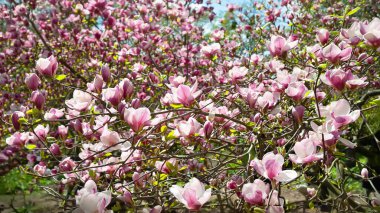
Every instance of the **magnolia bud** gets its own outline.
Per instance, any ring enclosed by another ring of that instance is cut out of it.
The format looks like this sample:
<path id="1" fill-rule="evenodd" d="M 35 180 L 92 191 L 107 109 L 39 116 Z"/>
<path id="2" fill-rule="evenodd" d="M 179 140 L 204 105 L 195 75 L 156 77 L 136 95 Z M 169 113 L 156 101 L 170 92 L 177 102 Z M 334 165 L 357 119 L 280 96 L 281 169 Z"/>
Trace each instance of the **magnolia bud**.
<path id="1" fill-rule="evenodd" d="M 37 89 L 41 82 L 40 78 L 34 73 L 27 73 L 25 78 L 25 82 L 28 88 L 32 90 L 37 90 Z"/>
<path id="2" fill-rule="evenodd" d="M 302 122 L 305 110 L 305 107 L 301 105 L 302 106 L 297 106 L 292 108 L 292 114 L 296 122 L 299 124 Z"/>
<path id="3" fill-rule="evenodd" d="M 126 190 L 123 195 L 123 201 L 127 204 L 132 205 L 133 203 L 132 195 L 130 191 Z"/>
<path id="4" fill-rule="evenodd" d="M 103 79 L 101 75 L 96 75 L 96 76 L 93 83 L 94 90 L 97 92 L 101 92 L 103 87 Z"/>
<path id="5" fill-rule="evenodd" d="M 316 193 L 316 192 L 315 188 L 307 188 L 307 192 L 309 197 L 313 197 Z"/>
<path id="6" fill-rule="evenodd" d="M 44 95 L 39 91 L 35 91 L 32 93 L 31 100 L 37 108 L 38 109 L 42 109 L 44 105 L 46 100 Z"/>
<path id="7" fill-rule="evenodd" d="M 20 112 L 21 111 L 17 111 L 13 113 L 11 118 L 12 122 L 13 125 L 16 130 L 19 130 L 20 129 L 20 125 L 19 121 L 18 121 L 20 117 L 24 117 L 25 116 L 24 113 Z"/>
<path id="8" fill-rule="evenodd" d="M 361 174 L 362 178 L 367 179 L 368 177 L 368 169 L 367 168 L 363 168 L 361 171 Z"/>
<path id="9" fill-rule="evenodd" d="M 210 138 L 213 131 L 213 123 L 209 121 L 206 121 L 204 125 L 204 134 L 207 139 Z"/>
<path id="10" fill-rule="evenodd" d="M 231 180 L 227 182 L 227 189 L 234 190 L 237 188 L 237 184 L 236 181 L 232 180 Z"/>
<path id="11" fill-rule="evenodd" d="M 131 106 L 136 109 L 139 108 L 141 104 L 139 99 L 133 99 L 131 102 Z"/>
<path id="12" fill-rule="evenodd" d="M 329 31 L 325 29 L 319 29 L 317 32 L 316 36 L 319 42 L 323 45 L 327 43 L 329 39 L 329 35 L 330 35 Z"/>
<path id="13" fill-rule="evenodd" d="M 259 123 L 261 119 L 261 114 L 260 113 L 256 113 L 253 119 L 253 120 L 255 123 Z"/>
<path id="14" fill-rule="evenodd" d="M 110 70 L 108 64 L 104 64 L 101 68 L 101 73 L 102 77 L 105 82 L 109 82 L 111 79 L 111 75 Z"/>
<path id="15" fill-rule="evenodd" d="M 61 154 L 61 153 L 59 145 L 58 145 L 55 143 L 53 143 L 50 147 L 49 149 L 52 154 L 56 156 L 62 155 Z"/>

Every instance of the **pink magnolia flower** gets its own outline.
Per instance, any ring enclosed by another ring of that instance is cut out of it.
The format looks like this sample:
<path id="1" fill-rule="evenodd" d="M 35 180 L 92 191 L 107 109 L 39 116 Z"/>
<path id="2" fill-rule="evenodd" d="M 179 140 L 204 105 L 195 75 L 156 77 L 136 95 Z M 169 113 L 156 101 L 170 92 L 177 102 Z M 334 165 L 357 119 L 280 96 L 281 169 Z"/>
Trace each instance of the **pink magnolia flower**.
<path id="1" fill-rule="evenodd" d="M 10 146 L 15 146 L 19 147 L 23 146 L 28 139 L 29 138 L 29 134 L 27 133 L 14 132 L 10 137 L 6 138 L 6 144 L 8 144 Z"/>
<path id="2" fill-rule="evenodd" d="M 245 201 L 248 203 L 252 205 L 263 205 L 265 201 L 265 200 L 269 194 L 270 190 L 269 184 L 267 184 L 261 180 L 260 179 L 256 179 L 253 183 L 248 183 L 243 185 L 242 191 L 242 195 Z"/>
<path id="3" fill-rule="evenodd" d="M 259 108 L 266 109 L 271 109 L 275 106 L 279 99 L 280 98 L 279 93 L 275 92 L 272 92 L 274 93 L 268 91 L 263 94 L 263 95 L 258 97 L 257 100 L 256 104 Z"/>
<path id="4" fill-rule="evenodd" d="M 210 59 L 216 55 L 219 55 L 221 52 L 221 47 L 219 43 L 214 43 L 210 45 L 204 46 L 201 48 L 201 52 L 205 57 L 210 58 Z"/>
<path id="5" fill-rule="evenodd" d="M 376 17 L 375 17 L 369 24 L 361 23 L 360 28 L 361 33 L 362 33 L 364 38 L 369 45 L 376 47 L 380 47 L 380 19 Z"/>
<path id="6" fill-rule="evenodd" d="M 174 103 L 180 103 L 184 105 L 185 106 L 191 106 L 194 101 L 202 92 L 201 90 L 199 91 L 197 91 L 198 84 L 197 82 L 190 88 L 189 86 L 182 84 L 177 87 L 178 88 L 172 87 L 171 91 L 172 89 L 173 96 L 172 96 Z"/>
<path id="7" fill-rule="evenodd" d="M 305 109 L 305 107 L 301 105 L 299 106 L 293 107 L 292 110 L 292 114 L 294 118 L 297 123 L 301 123 L 304 115 Z"/>
<path id="8" fill-rule="evenodd" d="M 340 100 L 332 102 L 327 106 L 322 106 L 320 107 L 321 115 L 322 116 L 326 117 L 326 121 L 327 121 L 331 120 L 333 125 L 337 128 L 347 125 L 355 121 L 359 118 L 360 114 L 360 110 L 355 110 L 351 112 L 351 108 L 349 103 L 348 101 L 344 99 L 340 99 Z"/>
<path id="9" fill-rule="evenodd" d="M 74 90 L 73 94 L 73 98 L 65 101 L 65 103 L 68 107 L 73 109 L 77 111 L 83 111 L 88 109 L 91 104 L 93 99 L 91 95 L 87 92 L 86 92 L 79 90 Z"/>
<path id="10" fill-rule="evenodd" d="M 104 90 L 103 93 L 103 98 L 112 104 L 112 105 L 117 106 L 121 101 L 123 97 L 123 92 L 119 87 L 119 86 L 114 87 L 116 88 L 109 88 Z"/>
<path id="11" fill-rule="evenodd" d="M 321 76 L 321 80 L 326 84 L 331 86 L 335 89 L 339 91 L 341 91 L 346 87 L 350 89 L 355 89 L 357 88 L 366 86 L 369 82 L 365 82 L 366 77 L 362 78 L 359 78 L 351 73 L 351 71 L 344 71 L 341 69 L 332 69 L 334 70 L 329 70 L 325 73 L 326 74 Z"/>
<path id="12" fill-rule="evenodd" d="M 61 161 L 60 160 L 59 166 L 60 170 L 65 172 L 70 171 L 71 171 L 76 167 L 76 163 L 69 157 L 66 158 Z"/>
<path id="13" fill-rule="evenodd" d="M 360 23 L 358 22 L 354 22 L 349 29 L 342 29 L 341 32 L 342 37 L 346 38 L 346 42 L 352 45 L 357 45 L 363 38 L 363 36 L 360 31 Z"/>
<path id="14" fill-rule="evenodd" d="M 290 154 L 289 157 L 291 161 L 298 164 L 309 163 L 320 159 L 323 157 L 322 153 L 316 153 L 316 147 L 313 141 L 309 139 L 305 139 L 299 142 L 296 142 L 293 149 L 294 149 L 295 154 Z"/>
<path id="15" fill-rule="evenodd" d="M 58 68 L 58 63 L 55 57 L 53 56 L 48 57 L 50 58 L 41 58 L 37 60 L 36 64 L 36 68 L 41 74 L 49 77 L 53 77 L 55 74 Z"/>
<path id="16" fill-rule="evenodd" d="M 131 108 L 125 109 L 124 114 L 124 119 L 129 125 L 134 132 L 138 132 L 142 130 L 144 128 L 142 127 L 149 126 L 151 123 L 151 114 L 149 109 L 144 107 L 143 108 L 139 108 L 137 109 Z"/>
<path id="17" fill-rule="evenodd" d="M 111 192 L 109 191 L 98 192 L 97 189 L 96 183 L 92 180 L 88 180 L 85 184 L 84 188 L 78 191 L 78 195 L 76 197 L 76 202 L 79 206 L 80 210 L 85 213 L 103 213 L 107 212 L 106 207 L 110 204 L 111 200 Z"/>
<path id="18" fill-rule="evenodd" d="M 197 120 L 192 117 L 191 116 L 188 120 L 188 121 L 181 120 L 177 125 L 174 135 L 178 137 L 184 137 L 186 138 L 194 136 L 197 134 L 199 134 L 199 132 L 202 126 Z"/>
<path id="19" fill-rule="evenodd" d="M 287 90 L 286 88 L 285 93 L 290 97 L 294 99 L 292 100 L 298 101 L 302 100 L 308 89 L 307 88 L 304 84 L 305 83 L 301 82 L 297 81 L 299 82 L 293 82 L 289 84 Z"/>
<path id="20" fill-rule="evenodd" d="M 44 119 L 50 121 L 56 120 L 60 118 L 64 115 L 63 109 L 59 109 L 51 108 L 48 113 L 47 111 L 44 116 Z"/>
<path id="21" fill-rule="evenodd" d="M 172 172 L 171 168 L 170 167 L 175 167 L 173 168 L 177 167 L 177 162 L 175 158 L 172 158 L 166 161 L 156 161 L 155 166 L 157 170 L 163 173 L 168 174 Z M 169 165 L 169 168 L 168 166 Z"/>
<path id="22" fill-rule="evenodd" d="M 203 184 L 196 178 L 192 178 L 188 183 L 186 183 L 184 187 L 181 187 L 177 185 L 172 185 L 174 186 L 170 187 L 170 191 L 174 196 L 176 198 L 182 203 L 186 206 L 187 209 L 192 210 L 199 210 L 211 197 L 211 189 L 209 189 L 205 190 L 205 188 Z"/>
<path id="23" fill-rule="evenodd" d="M 272 34 L 271 39 L 271 40 L 268 46 L 270 52 L 272 56 L 282 56 L 287 52 L 292 49 L 298 44 L 298 40 L 292 41 L 290 39 L 286 40 L 284 37 L 280 36 L 273 36 Z"/>
<path id="24" fill-rule="evenodd" d="M 25 83 L 29 89 L 33 90 L 37 90 L 39 85 L 41 84 L 41 81 L 39 77 L 34 73 L 27 73 L 25 79 Z"/>
<path id="25" fill-rule="evenodd" d="M 333 63 L 336 63 L 340 61 L 345 61 L 349 60 L 351 56 L 352 48 L 350 47 L 343 49 L 344 50 L 341 49 L 333 43 L 330 44 L 324 48 L 323 47 L 322 53 L 323 57 Z"/>
<path id="26" fill-rule="evenodd" d="M 43 107 L 46 101 L 45 95 L 41 92 L 37 90 L 35 91 L 33 91 L 31 95 L 31 101 L 33 102 L 36 107 L 36 108 L 41 110 Z"/>
<path id="27" fill-rule="evenodd" d="M 35 165 L 33 169 L 33 170 L 41 176 L 45 174 L 46 170 L 46 166 L 44 162 L 41 161 L 40 163 Z"/>
<path id="28" fill-rule="evenodd" d="M 264 155 L 262 160 L 254 159 L 250 164 L 260 175 L 273 181 L 282 182 L 288 182 L 296 178 L 298 176 L 297 175 L 296 171 L 292 170 L 282 170 L 282 166 L 284 163 L 284 159 L 282 155 L 278 154 L 274 154 L 273 152 L 269 152 Z"/>
<path id="29" fill-rule="evenodd" d="M 100 137 L 101 143 L 108 147 L 111 146 L 112 146 L 120 142 L 120 138 L 119 134 L 115 131 L 109 130 L 107 126 L 108 125 L 106 125 Z"/>
<path id="30" fill-rule="evenodd" d="M 248 69 L 246 67 L 242 67 L 234 66 L 228 73 L 230 78 L 231 78 L 232 83 L 235 84 L 240 81 L 244 79 L 245 75 L 248 73 Z"/>
<path id="31" fill-rule="evenodd" d="M 119 88 L 121 88 L 122 92 L 124 98 L 128 98 L 132 96 L 134 91 L 134 87 L 132 83 L 129 79 L 126 78 L 122 80 L 119 84 Z"/>
<path id="32" fill-rule="evenodd" d="M 319 42 L 323 45 L 327 43 L 329 39 L 330 34 L 328 30 L 324 29 L 319 29 L 317 32 L 316 36 Z"/>
<path id="33" fill-rule="evenodd" d="M 169 79 L 170 85 L 174 87 L 177 87 L 182 84 L 186 81 L 186 78 L 182 76 L 170 76 Z"/>
<path id="34" fill-rule="evenodd" d="M 48 135 L 50 129 L 48 124 L 45 128 L 43 125 L 39 124 L 34 130 L 34 132 L 38 137 L 40 139 L 45 139 Z"/>

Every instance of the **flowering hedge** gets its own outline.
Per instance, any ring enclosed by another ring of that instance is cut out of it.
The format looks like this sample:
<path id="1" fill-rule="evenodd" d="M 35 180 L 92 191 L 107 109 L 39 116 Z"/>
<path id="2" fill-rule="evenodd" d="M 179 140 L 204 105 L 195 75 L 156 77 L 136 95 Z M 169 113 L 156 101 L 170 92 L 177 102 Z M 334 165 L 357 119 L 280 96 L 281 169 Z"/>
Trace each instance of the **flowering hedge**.
<path id="1" fill-rule="evenodd" d="M 360 146 L 359 139 L 365 131 L 373 138 L 372 149 L 380 149 L 380 142 L 368 121 L 367 112 L 376 112 L 378 106 L 379 84 L 380 20 L 374 16 L 377 6 L 365 1 L 350 1 L 351 5 L 346 7 L 343 1 L 334 4 L 322 1 L 258 1 L 246 8 L 230 4 L 224 17 L 217 20 L 211 2 L 159 0 L 100 0 L 78 1 L 37 0 L 19 1 L 9 0 L 0 4 L 1 23 L 0 42 L 2 123 L 0 134 L 3 146 L 0 158 L 2 175 L 17 166 L 37 179 L 48 178 L 54 180 L 56 186 L 45 187 L 51 195 L 61 200 L 63 209 L 86 213 L 141 210 L 153 212 L 187 209 L 194 211 L 218 208 L 222 211 L 253 211 L 282 212 L 296 208 L 298 204 L 287 202 L 281 189 L 288 187 L 303 191 L 309 206 L 329 206 L 330 210 L 364 211 L 380 205 L 380 197 L 372 181 L 377 177 L 376 171 L 351 154 Z M 364 181 L 373 186 L 367 192 L 349 186 Z M 346 168 L 349 161 L 354 168 Z"/>

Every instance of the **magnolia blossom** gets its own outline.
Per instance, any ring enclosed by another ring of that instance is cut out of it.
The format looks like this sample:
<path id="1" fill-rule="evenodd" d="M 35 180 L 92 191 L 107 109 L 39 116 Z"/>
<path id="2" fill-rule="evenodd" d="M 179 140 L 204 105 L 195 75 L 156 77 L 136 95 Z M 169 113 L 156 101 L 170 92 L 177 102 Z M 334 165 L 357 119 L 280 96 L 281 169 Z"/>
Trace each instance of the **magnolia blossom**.
<path id="1" fill-rule="evenodd" d="M 319 42 L 323 45 L 327 43 L 329 39 L 330 34 L 328 30 L 324 29 L 319 29 L 317 32 L 316 36 Z"/>
<path id="2" fill-rule="evenodd" d="M 65 101 L 65 103 L 68 107 L 73 109 L 77 111 L 83 111 L 88 109 L 92 102 L 92 95 L 87 92 L 86 92 L 79 90 L 74 90 L 73 94 L 73 98 Z"/>
<path id="3" fill-rule="evenodd" d="M 282 170 L 282 166 L 284 163 L 284 159 L 282 155 L 278 154 L 274 154 L 273 152 L 269 152 L 264 155 L 262 160 L 254 159 L 250 164 L 260 175 L 273 181 L 280 182 L 288 182 L 296 178 L 298 176 L 297 175 L 296 171 L 292 170 Z"/>
<path id="4" fill-rule="evenodd" d="M 173 103 L 179 103 L 184 105 L 185 106 L 191 106 L 194 101 L 202 92 L 201 90 L 197 91 L 198 84 L 197 82 L 191 87 L 182 84 L 177 87 L 178 88 L 173 87 L 171 88 L 172 92 L 172 99 Z"/>
<path id="5" fill-rule="evenodd" d="M 354 22 L 349 29 L 342 29 L 341 32 L 342 37 L 346 38 L 345 41 L 350 44 L 355 45 L 359 43 L 363 38 L 363 36 L 360 31 L 360 23 L 358 22 Z"/>
<path id="6" fill-rule="evenodd" d="M 39 58 L 36 63 L 36 69 L 43 75 L 51 77 L 54 76 L 58 68 L 58 63 L 55 57 L 53 56 L 48 57 L 50 58 Z"/>
<path id="7" fill-rule="evenodd" d="M 211 197 L 211 189 L 209 189 L 205 190 L 205 188 L 203 184 L 196 178 L 192 178 L 188 183 L 186 183 L 184 187 L 181 187 L 177 185 L 173 185 L 170 189 L 170 191 L 174 196 L 176 198 L 182 203 L 186 206 L 187 209 L 192 210 L 199 210 Z"/>
<path id="8" fill-rule="evenodd" d="M 142 130 L 144 128 L 142 127 L 149 126 L 151 123 L 151 114 L 149 109 L 144 107 L 142 108 L 135 109 L 133 108 L 129 108 L 124 110 L 124 119 L 129 125 L 134 132 L 138 132 Z"/>
<path id="9" fill-rule="evenodd" d="M 103 95 L 103 99 L 109 101 L 112 105 L 117 106 L 121 101 L 123 97 L 123 92 L 119 87 L 119 86 L 114 87 L 116 88 L 109 88 L 104 90 Z"/>
<path id="10" fill-rule="evenodd" d="M 376 17 L 368 24 L 362 23 L 361 22 L 360 29 L 361 33 L 362 33 L 364 38 L 369 45 L 377 47 L 380 47 L 380 19 Z"/>
<path id="11" fill-rule="evenodd" d="M 302 100 L 308 89 L 307 88 L 304 84 L 303 82 L 293 82 L 289 84 L 287 90 L 286 88 L 285 92 L 288 96 L 292 98 L 296 101 L 298 101 Z"/>
<path id="12" fill-rule="evenodd" d="M 166 161 L 156 161 L 155 166 L 157 170 L 163 173 L 168 174 L 172 172 L 171 168 L 173 168 L 177 167 L 177 162 L 175 158 L 172 158 Z"/>
<path id="13" fill-rule="evenodd" d="M 107 212 L 106 207 L 110 204 L 111 200 L 111 192 L 109 191 L 98 192 L 97 189 L 96 183 L 92 180 L 88 180 L 85 184 L 84 188 L 78 191 L 78 193 L 76 197 L 76 202 L 79 206 L 79 209 L 84 213 L 103 213 Z M 79 212 L 81 211 L 76 211 Z"/>
<path id="14" fill-rule="evenodd" d="M 228 72 L 229 76 L 234 84 L 238 82 L 239 81 L 243 80 L 246 74 L 248 73 L 248 69 L 245 67 L 239 67 L 235 66 Z"/>
<path id="15" fill-rule="evenodd" d="M 351 112 L 351 109 L 350 104 L 347 100 L 343 99 L 340 99 L 340 100 L 332 102 L 327 106 L 321 106 L 320 108 L 321 116 L 327 117 L 326 118 L 326 120 L 329 121 L 331 120 L 333 125 L 337 128 L 347 125 L 357 120 L 360 115 L 360 110 L 355 110 Z"/>
<path id="16" fill-rule="evenodd" d="M 109 130 L 107 126 L 107 124 L 103 130 L 102 135 L 100 137 L 101 142 L 107 147 L 112 146 L 120 142 L 120 138 L 119 134 L 115 131 Z"/>
<path id="17" fill-rule="evenodd" d="M 333 87 L 335 89 L 339 91 L 341 91 L 346 87 L 352 89 L 365 86 L 368 84 L 365 80 L 367 78 L 359 78 L 351 73 L 351 71 L 344 71 L 341 69 L 332 69 L 334 70 L 329 70 L 325 73 L 326 74 L 321 76 L 321 80 L 326 84 Z"/>
<path id="18" fill-rule="evenodd" d="M 220 54 L 221 50 L 221 47 L 219 43 L 213 43 L 213 44 L 205 46 L 204 45 L 201 49 L 201 53 L 206 57 L 209 58 L 211 58 L 216 55 Z"/>
<path id="19" fill-rule="evenodd" d="M 252 183 L 248 183 L 243 185 L 242 191 L 242 195 L 245 201 L 250 204 L 253 205 L 263 205 L 265 201 L 265 200 L 269 194 L 270 190 L 269 184 L 264 183 L 262 180 L 258 179 L 257 179 Z"/>
<path id="20" fill-rule="evenodd" d="M 201 129 L 202 125 L 195 119 L 192 117 L 190 117 L 187 122 L 183 120 L 178 123 L 174 135 L 178 137 L 184 137 L 186 138 L 197 135 Z"/>
<path id="21" fill-rule="evenodd" d="M 25 82 L 28 88 L 32 90 L 37 90 L 38 87 L 41 83 L 41 81 L 39 77 L 34 73 L 26 73 Z"/>
<path id="22" fill-rule="evenodd" d="M 297 164 L 308 163 L 321 159 L 323 156 L 323 154 L 321 153 L 316 154 L 316 147 L 313 141 L 309 139 L 305 139 L 299 142 L 296 142 L 293 149 L 294 149 L 295 154 L 290 154 L 289 156 L 290 160 Z"/>
<path id="23" fill-rule="evenodd" d="M 282 56 L 287 52 L 292 49 L 298 44 L 298 40 L 292 41 L 290 39 L 286 40 L 284 37 L 280 36 L 273 36 L 272 34 L 270 43 L 268 45 L 269 50 L 272 56 Z"/>
<path id="24" fill-rule="evenodd" d="M 344 50 L 341 49 L 333 43 L 330 44 L 324 48 L 323 47 L 322 53 L 323 57 L 333 63 L 336 63 L 340 61 L 345 61 L 349 60 L 351 56 L 352 48 L 350 47 L 343 49 Z"/>
<path id="25" fill-rule="evenodd" d="M 40 163 L 35 165 L 33 169 L 33 170 L 41 176 L 45 174 L 46 170 L 46 166 L 44 162 L 41 161 Z"/>
<path id="26" fill-rule="evenodd" d="M 45 121 L 46 120 L 53 121 L 51 120 L 56 120 L 60 118 L 64 115 L 63 109 L 59 109 L 51 108 L 48 113 L 47 111 L 44 116 Z"/>

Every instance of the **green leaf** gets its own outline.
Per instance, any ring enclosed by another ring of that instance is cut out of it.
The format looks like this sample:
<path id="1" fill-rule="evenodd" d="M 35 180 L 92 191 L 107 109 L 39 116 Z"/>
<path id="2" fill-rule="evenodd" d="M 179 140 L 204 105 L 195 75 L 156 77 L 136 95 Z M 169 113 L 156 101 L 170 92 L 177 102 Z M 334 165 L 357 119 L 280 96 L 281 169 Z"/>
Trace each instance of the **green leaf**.
<path id="1" fill-rule="evenodd" d="M 174 134 L 175 131 L 173 129 L 166 137 L 167 140 L 175 139 L 176 137 Z"/>
<path id="2" fill-rule="evenodd" d="M 174 171 L 176 169 L 173 164 L 168 161 L 165 162 L 167 163 L 165 163 L 167 167 L 168 167 L 170 171 Z"/>
<path id="3" fill-rule="evenodd" d="M 37 109 L 31 109 L 27 111 L 26 114 L 31 115 L 37 115 L 40 111 Z"/>
<path id="4" fill-rule="evenodd" d="M 59 81 L 60 81 L 64 80 L 67 76 L 63 74 L 59 75 L 58 75 L 54 78 Z"/>
<path id="5" fill-rule="evenodd" d="M 360 10 L 360 7 L 357 7 L 347 13 L 346 15 L 349 16 L 354 14 Z"/>
<path id="6" fill-rule="evenodd" d="M 28 123 L 28 120 L 26 118 L 22 117 L 18 119 L 18 122 L 22 124 Z"/>
<path id="7" fill-rule="evenodd" d="M 37 146 L 34 144 L 26 144 L 25 147 L 26 148 L 30 150 L 32 150 L 36 148 Z"/>
<path id="8" fill-rule="evenodd" d="M 168 175 L 166 174 L 160 174 L 160 180 L 162 181 L 166 179 L 167 179 Z"/>
<path id="9" fill-rule="evenodd" d="M 183 107 L 183 104 L 173 104 L 175 103 L 169 105 L 175 109 L 178 109 Z"/>

